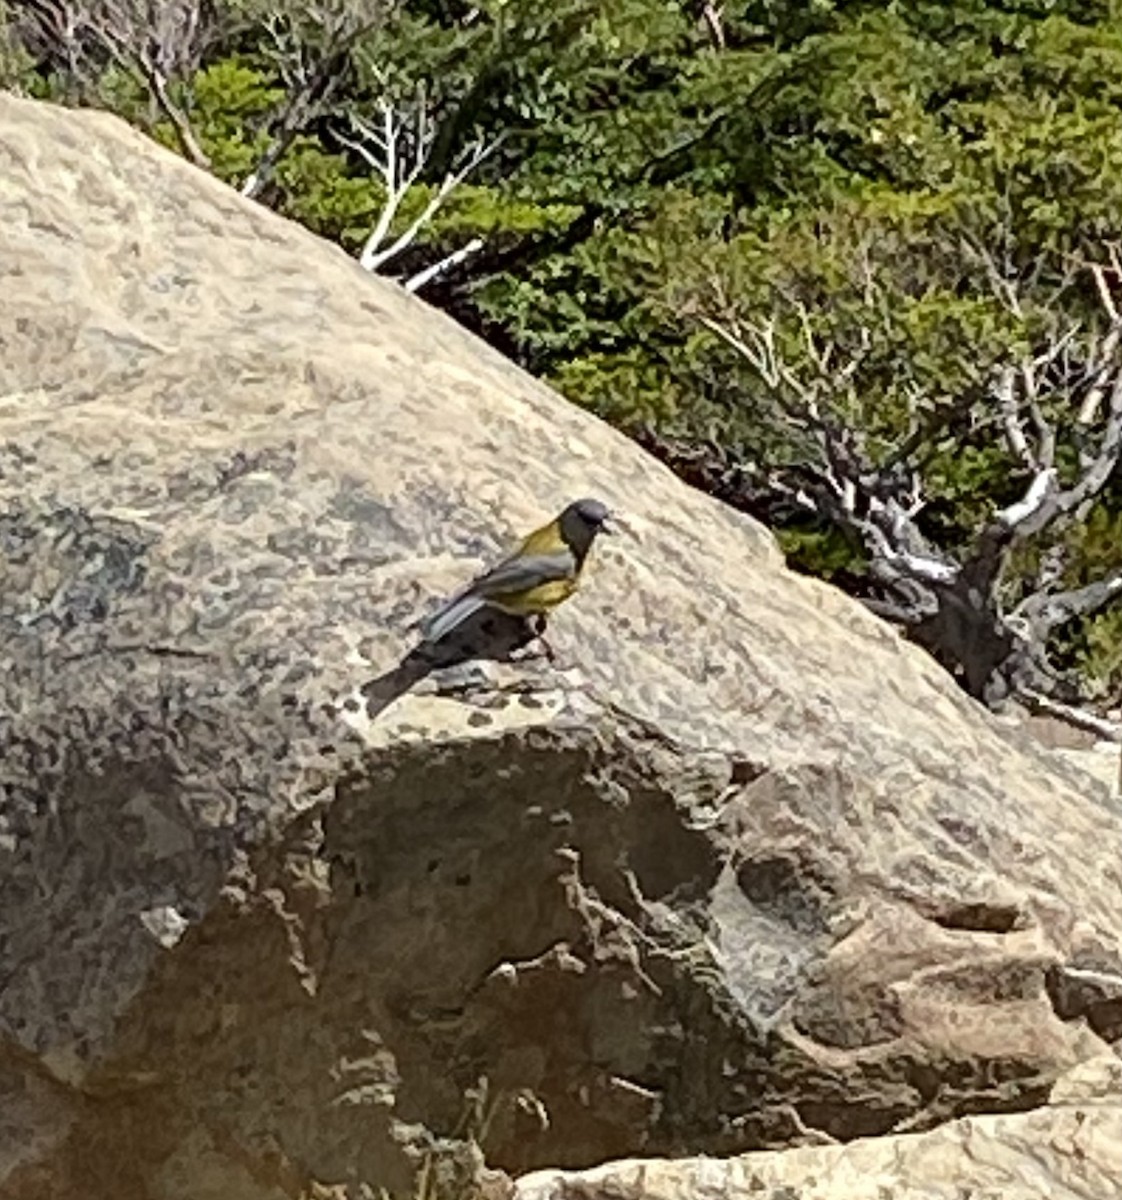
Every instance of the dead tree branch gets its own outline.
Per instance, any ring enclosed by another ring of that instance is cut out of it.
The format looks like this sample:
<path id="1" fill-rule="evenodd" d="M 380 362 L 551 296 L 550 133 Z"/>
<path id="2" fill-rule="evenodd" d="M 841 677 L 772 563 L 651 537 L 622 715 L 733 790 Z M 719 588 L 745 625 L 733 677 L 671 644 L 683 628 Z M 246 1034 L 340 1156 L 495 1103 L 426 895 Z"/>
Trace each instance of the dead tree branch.
<path id="1" fill-rule="evenodd" d="M 63 58 L 71 75 L 89 86 L 107 60 L 133 76 L 148 94 L 172 128 L 184 156 L 197 166 L 208 169 L 211 163 L 196 138 L 186 112 L 173 97 L 169 84 L 196 68 L 214 30 L 213 14 L 204 0 L 27 0 L 25 14 L 31 43 L 42 52 Z"/>
<path id="2" fill-rule="evenodd" d="M 1114 742 L 1122 742 L 1122 726 L 1115 722 L 1071 705 L 1062 703 L 1030 690 L 1024 690 L 1020 697 L 1030 710 L 1048 716 L 1054 717 L 1068 724 L 1094 734 L 1101 739 Z"/>
<path id="3" fill-rule="evenodd" d="M 748 320 L 724 300 L 722 316 L 703 315 L 698 319 L 765 387 L 779 421 L 804 447 L 805 462 L 774 465 L 765 475 L 770 490 L 842 530 L 862 549 L 874 594 L 863 599 L 877 612 L 903 626 L 961 678 L 968 691 L 993 703 L 1013 693 L 1046 693 L 1060 686 L 1047 658 L 1046 642 L 1060 627 L 1122 597 L 1122 570 L 1082 587 L 1063 589 L 1064 549 L 1053 545 L 1032 586 L 1012 611 L 1006 611 L 1004 578 L 1013 548 L 1085 515 L 1122 461 L 1122 324 L 1109 282 L 1120 278 L 1116 258 L 1108 266 L 1089 267 L 1104 318 L 1094 329 L 1051 314 L 1043 333 L 1037 320 L 1035 346 L 996 370 L 988 392 L 981 390 L 980 421 L 994 423 L 1014 461 L 1030 475 L 1021 498 L 995 513 L 966 548 L 953 554 L 933 545 L 919 524 L 926 500 L 921 466 L 930 446 L 944 435 L 939 419 L 918 420 L 893 451 L 877 456 L 864 430 L 842 415 L 858 409 L 860 368 L 872 342 L 871 329 L 860 329 L 845 350 L 816 336 L 810 313 L 797 303 L 763 320 Z M 985 250 L 975 251 L 1001 304 L 1030 328 L 1025 301 L 1014 278 Z M 1081 448 L 1078 471 L 1060 470 L 1057 445 L 1075 431 Z M 962 411 L 956 403 L 942 420 Z"/>
<path id="4" fill-rule="evenodd" d="M 347 80 L 351 54 L 357 44 L 387 18 L 392 8 L 392 0 L 381 6 L 330 3 L 323 0 L 310 0 L 298 13 L 270 12 L 263 21 L 269 36 L 265 49 L 284 88 L 284 98 L 269 123 L 270 139 L 259 161 L 240 187 L 241 194 L 258 199 L 274 176 L 276 169 L 298 136 L 316 120 L 329 112 Z"/>
<path id="5" fill-rule="evenodd" d="M 482 238 L 476 237 L 470 240 L 465 245 L 434 264 L 418 272 L 405 281 L 403 286 L 407 292 L 416 292 L 432 281 L 465 261 L 484 247 L 485 243 Z"/>
<path id="6" fill-rule="evenodd" d="M 723 23 L 723 10 L 721 5 L 713 2 L 713 0 L 700 0 L 698 7 L 700 20 L 706 27 L 711 43 L 716 50 L 723 51 L 726 47 L 726 40 Z"/>
<path id="7" fill-rule="evenodd" d="M 352 113 L 350 125 L 355 136 L 341 133 L 336 135 L 371 167 L 381 181 L 384 195 L 380 211 L 360 253 L 359 261 L 364 270 L 376 272 L 412 245 L 421 231 L 428 226 L 454 191 L 499 147 L 501 137 L 488 142 L 478 138 L 466 147 L 451 169 L 431 192 L 420 211 L 395 238 L 390 233 L 410 192 L 420 184 L 434 143 L 435 133 L 423 95 L 405 110 L 388 101 L 379 102 L 377 119 L 368 121 Z M 481 248 L 480 239 L 476 239 L 432 267 L 413 276 L 407 283 L 408 290 L 415 290 Z"/>

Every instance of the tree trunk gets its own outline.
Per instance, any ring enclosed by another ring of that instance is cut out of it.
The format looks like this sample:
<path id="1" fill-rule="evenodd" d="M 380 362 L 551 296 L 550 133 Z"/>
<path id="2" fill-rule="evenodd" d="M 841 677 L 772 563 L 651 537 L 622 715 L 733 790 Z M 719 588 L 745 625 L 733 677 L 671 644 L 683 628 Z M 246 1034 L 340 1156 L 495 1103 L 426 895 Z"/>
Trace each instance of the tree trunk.
<path id="1" fill-rule="evenodd" d="M 908 628 L 908 636 L 932 654 L 957 680 L 970 695 L 988 704 L 998 702 L 1008 696 L 1011 685 L 1010 673 L 1018 643 L 991 605 L 980 606 L 961 586 L 937 590 L 937 611 Z"/>

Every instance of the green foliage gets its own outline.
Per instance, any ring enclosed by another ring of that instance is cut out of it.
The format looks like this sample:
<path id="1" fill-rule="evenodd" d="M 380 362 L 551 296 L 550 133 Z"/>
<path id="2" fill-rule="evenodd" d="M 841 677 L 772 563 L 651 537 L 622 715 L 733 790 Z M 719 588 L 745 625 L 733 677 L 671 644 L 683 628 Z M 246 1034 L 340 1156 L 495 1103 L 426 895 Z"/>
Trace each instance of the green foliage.
<path id="1" fill-rule="evenodd" d="M 1068 631 L 1067 659 L 1078 672 L 1089 693 L 1117 705 L 1122 688 L 1122 606 L 1116 604 L 1078 623 Z M 1122 570 L 1122 506 L 1116 493 L 1094 507 L 1086 520 L 1068 531 L 1069 544 L 1074 553 L 1071 559 L 1072 565 L 1064 582 L 1069 587 L 1080 587 Z"/>
<path id="2" fill-rule="evenodd" d="M 279 167 L 278 182 L 284 195 L 279 205 L 280 210 L 322 236 L 338 242 L 353 253 L 359 250 L 375 219 L 383 197 L 379 183 L 368 176 L 351 173 L 345 155 L 324 152 L 320 143 L 313 139 L 302 137 L 297 140 Z"/>
<path id="3" fill-rule="evenodd" d="M 847 580 L 861 573 L 861 556 L 835 527 L 793 522 L 787 524 L 777 531 L 777 539 L 790 564 L 798 570 L 829 580 Z"/>
<path id="4" fill-rule="evenodd" d="M 30 94 L 37 83 L 32 69 L 33 60 L 16 35 L 11 4 L 4 0 L 0 0 L 0 89 L 20 94 Z"/>
<path id="5" fill-rule="evenodd" d="M 233 186 L 238 186 L 254 168 L 268 143 L 267 123 L 271 114 L 281 104 L 285 90 L 266 72 L 240 56 L 234 55 L 209 63 L 191 78 L 186 106 L 194 129 L 216 175 Z"/>

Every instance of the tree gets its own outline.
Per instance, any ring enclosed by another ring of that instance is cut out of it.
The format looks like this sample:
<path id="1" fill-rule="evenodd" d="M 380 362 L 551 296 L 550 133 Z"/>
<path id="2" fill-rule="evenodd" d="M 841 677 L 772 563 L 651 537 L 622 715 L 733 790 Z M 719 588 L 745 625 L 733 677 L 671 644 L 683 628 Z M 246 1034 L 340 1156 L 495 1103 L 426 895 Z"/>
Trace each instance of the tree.
<path id="1" fill-rule="evenodd" d="M 382 271 L 412 246 L 460 184 L 495 150 L 502 136 L 472 138 L 465 146 L 444 147 L 453 156 L 448 171 L 430 188 L 423 182 L 439 135 L 432 101 L 406 81 L 391 79 L 378 60 L 397 9 L 394 0 L 173 0 L 31 0 L 17 33 L 34 57 L 60 68 L 68 86 L 86 99 L 93 96 L 111 68 L 123 70 L 171 126 L 179 150 L 198 166 L 215 169 L 216 162 L 245 160 L 209 150 L 206 118 L 193 124 L 188 110 L 199 110 L 198 94 L 215 80 L 207 52 L 224 41 L 249 47 L 221 77 L 227 88 L 240 87 L 266 104 L 261 112 L 241 111 L 260 131 L 246 140 L 252 163 L 237 183 L 243 196 L 278 201 L 277 170 L 316 126 L 375 173 L 367 206 L 375 213 L 358 255 L 366 270 Z M 408 273 L 406 289 L 417 290 L 483 247 L 476 236 L 438 260 Z"/>
<path id="2" fill-rule="evenodd" d="M 1078 699 L 1078 688 L 1054 668 L 1047 651 L 1059 629 L 1122 596 L 1122 548 L 1115 567 L 1091 582 L 1065 587 L 1077 546 L 1067 535 L 1072 525 L 1086 521 L 1122 460 L 1122 323 L 1116 301 L 1122 282 L 1118 253 L 1108 250 L 1102 262 L 1078 263 L 1047 284 L 1048 254 L 1022 269 L 988 249 L 993 243 L 962 234 L 957 245 L 959 270 L 953 291 L 892 242 L 877 255 L 866 239 L 855 251 L 848 286 L 834 279 L 829 310 L 819 312 L 796 294 L 789 278 L 775 291 L 771 311 L 754 315 L 714 278 L 703 302 L 693 301 L 682 311 L 698 321 L 764 389 L 751 459 L 722 454 L 723 491 L 778 523 L 800 513 L 841 534 L 862 577 L 861 596 L 871 609 L 902 626 L 956 675 L 970 693 L 993 704 L 1011 697 Z M 925 508 L 946 483 L 947 460 L 970 453 L 989 460 L 1020 490 L 1013 501 L 988 505 L 957 545 L 944 525 L 924 523 Z M 975 336 L 961 341 L 957 356 L 944 349 L 927 370 L 920 346 L 909 345 L 909 326 L 921 328 L 927 345 L 954 338 L 967 316 L 974 321 Z M 1090 281 L 1097 313 L 1070 296 Z M 981 285 L 964 312 L 960 299 L 972 285 Z M 877 257 L 895 259 L 895 279 Z"/>
<path id="3" fill-rule="evenodd" d="M 243 196 L 259 198 L 272 180 L 278 165 L 299 137 L 319 118 L 336 112 L 352 79 L 352 58 L 364 39 L 387 23 L 394 12 L 395 0 L 272 0 L 243 0 L 242 16 L 255 17 L 260 36 L 256 48 L 278 82 L 281 99 L 266 121 L 269 134 L 263 153 L 240 187 Z"/>
<path id="4" fill-rule="evenodd" d="M 383 201 L 381 210 L 359 253 L 359 263 L 365 270 L 376 272 L 409 248 L 460 184 L 494 152 L 502 141 L 501 133 L 488 143 L 480 137 L 465 147 L 436 187 L 430 189 L 423 206 L 394 238 L 389 237 L 404 202 L 421 179 L 435 146 L 436 130 L 429 118 L 423 93 L 410 111 L 398 112 L 389 101 L 380 101 L 377 122 L 370 122 L 351 112 L 351 123 L 357 136 L 353 139 L 339 132 L 340 140 L 358 153 L 376 173 L 382 186 Z M 476 237 L 438 261 L 411 275 L 404 284 L 407 291 L 416 291 L 453 266 L 458 265 L 483 247 L 483 239 Z"/>
<path id="5" fill-rule="evenodd" d="M 182 154 L 199 167 L 209 168 L 210 160 L 199 144 L 186 113 L 173 94 L 173 84 L 198 68 L 211 41 L 218 36 L 218 13 L 209 0 L 25 0 L 16 24 L 16 34 L 27 49 L 60 71 L 69 87 L 86 100 L 107 66 L 115 66 L 133 78 L 145 91 L 174 129 Z"/>

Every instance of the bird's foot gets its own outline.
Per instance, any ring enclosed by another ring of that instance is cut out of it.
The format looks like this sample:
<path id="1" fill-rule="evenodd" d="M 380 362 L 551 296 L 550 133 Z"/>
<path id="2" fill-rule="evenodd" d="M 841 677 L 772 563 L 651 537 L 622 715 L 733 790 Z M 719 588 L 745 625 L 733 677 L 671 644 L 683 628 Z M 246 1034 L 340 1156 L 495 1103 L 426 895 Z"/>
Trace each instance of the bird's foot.
<path id="1" fill-rule="evenodd" d="M 554 669 L 563 669 L 556 653 L 546 636 L 547 621 L 544 615 L 538 615 L 527 620 L 527 631 L 529 635 L 524 644 L 528 648 L 526 653 L 523 657 L 524 661 L 543 657 Z"/>
<path id="2" fill-rule="evenodd" d="M 539 648 L 539 655 L 546 660 L 552 669 L 559 672 L 567 672 L 573 665 L 562 660 L 546 636 L 543 621 L 536 637 Z"/>

